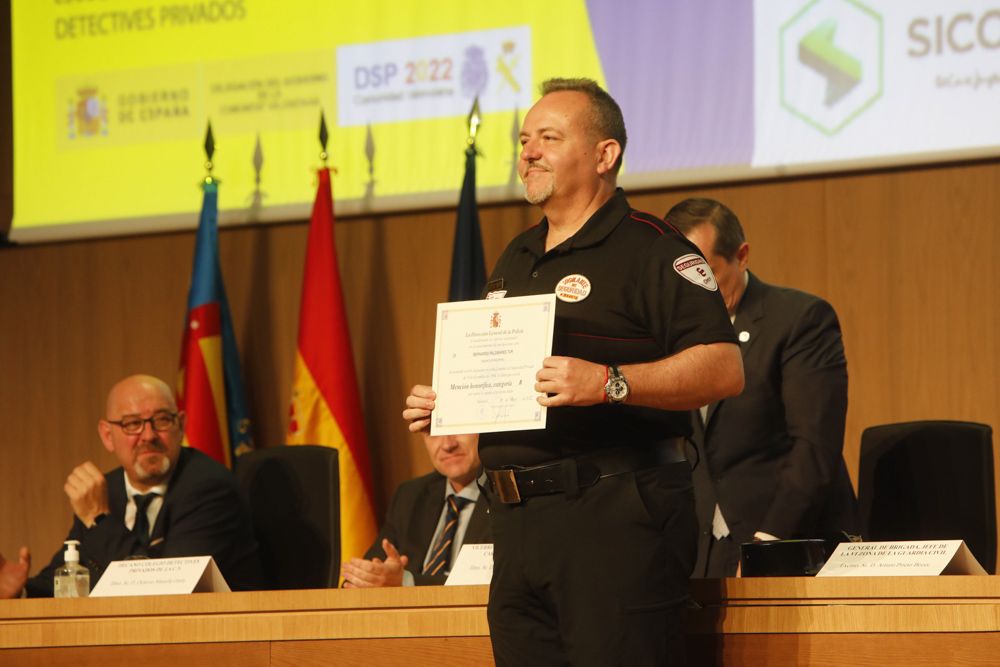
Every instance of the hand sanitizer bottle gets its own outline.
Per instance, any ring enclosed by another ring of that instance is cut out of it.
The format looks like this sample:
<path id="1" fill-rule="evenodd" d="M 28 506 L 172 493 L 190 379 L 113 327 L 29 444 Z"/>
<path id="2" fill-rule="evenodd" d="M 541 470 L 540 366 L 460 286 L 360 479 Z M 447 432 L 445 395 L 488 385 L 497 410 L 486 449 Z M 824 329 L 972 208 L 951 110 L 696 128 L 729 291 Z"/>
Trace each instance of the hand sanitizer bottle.
<path id="1" fill-rule="evenodd" d="M 81 597 L 88 597 L 90 590 L 89 572 L 87 568 L 79 564 L 79 554 L 78 550 L 79 540 L 69 540 L 65 542 L 66 548 L 64 555 L 64 565 L 55 571 L 54 580 L 54 597 L 58 598 Z"/>

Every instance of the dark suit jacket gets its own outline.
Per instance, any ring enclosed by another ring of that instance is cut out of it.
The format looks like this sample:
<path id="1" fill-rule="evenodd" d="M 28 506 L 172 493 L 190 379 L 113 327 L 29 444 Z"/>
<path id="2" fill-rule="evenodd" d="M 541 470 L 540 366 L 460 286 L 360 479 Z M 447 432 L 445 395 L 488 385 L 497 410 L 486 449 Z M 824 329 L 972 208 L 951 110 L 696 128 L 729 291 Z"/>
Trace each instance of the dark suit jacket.
<path id="1" fill-rule="evenodd" d="M 828 302 L 797 290 L 767 285 L 750 273 L 748 285 L 737 310 L 734 325 L 738 336 L 750 338 L 740 342 L 746 385 L 741 395 L 710 405 L 704 426 L 699 413 L 692 413 L 694 437 L 700 460 L 693 473 L 700 532 L 698 558 L 695 572 L 697 576 L 723 576 L 705 571 L 707 550 L 711 540 L 713 511 L 717 502 L 736 543 L 751 541 L 756 530 L 781 538 L 816 537 L 843 530 L 855 533 L 858 529 L 856 500 L 842 455 L 847 399 L 847 369 L 838 318 Z"/>
<path id="2" fill-rule="evenodd" d="M 435 471 L 429 474 L 404 482 L 399 486 L 392 499 L 381 531 L 365 555 L 366 559 L 386 557 L 381 545 L 383 537 L 389 539 L 402 555 L 408 556 L 409 561 L 406 569 L 413 574 L 416 585 L 443 585 L 446 579 L 445 575 L 429 576 L 420 573 L 443 507 L 446 478 Z M 493 543 L 485 499 L 482 493 L 475 507 L 462 544 Z"/>
<path id="3" fill-rule="evenodd" d="M 248 510 L 232 476 L 226 468 L 199 451 L 184 447 L 181 453 L 151 534 L 149 549 L 145 549 L 123 523 L 127 499 L 124 482 L 124 471 L 120 466 L 105 475 L 111 515 L 88 530 L 76 516 L 66 539 L 80 540 L 80 562 L 90 570 L 91 586 L 95 585 L 110 562 L 139 554 L 155 558 L 211 555 L 233 591 L 259 588 L 261 573 L 258 553 Z M 27 582 L 28 597 L 53 596 L 53 572 L 63 564 L 63 549 L 59 549 L 45 568 Z"/>

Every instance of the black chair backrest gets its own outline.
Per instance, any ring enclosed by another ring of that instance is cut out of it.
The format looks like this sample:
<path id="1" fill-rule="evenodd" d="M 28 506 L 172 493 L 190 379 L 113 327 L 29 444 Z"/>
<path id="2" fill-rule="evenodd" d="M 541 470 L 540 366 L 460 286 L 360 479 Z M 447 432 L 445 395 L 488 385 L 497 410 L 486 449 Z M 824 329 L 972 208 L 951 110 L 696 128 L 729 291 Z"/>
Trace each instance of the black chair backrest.
<path id="1" fill-rule="evenodd" d="M 992 437 L 992 428 L 983 424 L 955 421 L 915 421 L 866 428 L 861 437 L 858 496 L 865 540 L 962 539 L 987 572 L 994 573 L 996 561 L 996 521 Z"/>
<path id="2" fill-rule="evenodd" d="M 265 575 L 270 589 L 296 589 L 336 587 L 339 579 L 340 559 L 340 529 L 338 452 L 334 448 L 311 445 L 270 447 L 245 454 L 236 459 L 235 475 L 249 502 Z"/>

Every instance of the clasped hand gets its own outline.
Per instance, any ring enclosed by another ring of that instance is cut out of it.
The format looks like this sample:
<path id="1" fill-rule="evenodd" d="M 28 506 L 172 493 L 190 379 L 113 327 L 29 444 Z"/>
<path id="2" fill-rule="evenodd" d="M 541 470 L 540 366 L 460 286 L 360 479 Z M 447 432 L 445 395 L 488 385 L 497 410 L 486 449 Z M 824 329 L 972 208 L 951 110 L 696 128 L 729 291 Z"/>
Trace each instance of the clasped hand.
<path id="1" fill-rule="evenodd" d="M 405 555 L 401 555 L 393 544 L 387 539 L 382 539 L 382 546 L 386 556 L 384 560 L 377 558 L 369 560 L 358 558 L 353 558 L 341 566 L 341 576 L 345 579 L 344 588 L 365 587 L 380 587 L 401 586 L 403 582 L 403 572 L 410 559 Z"/>

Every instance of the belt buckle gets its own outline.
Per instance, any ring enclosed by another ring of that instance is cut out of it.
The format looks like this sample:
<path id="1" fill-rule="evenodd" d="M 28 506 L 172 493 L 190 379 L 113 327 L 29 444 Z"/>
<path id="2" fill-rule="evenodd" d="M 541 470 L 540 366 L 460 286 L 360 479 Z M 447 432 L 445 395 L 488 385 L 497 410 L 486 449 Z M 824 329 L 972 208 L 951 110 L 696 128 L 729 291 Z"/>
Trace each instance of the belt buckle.
<path id="1" fill-rule="evenodd" d="M 502 503 L 507 504 L 515 504 L 521 502 L 521 498 L 515 476 L 515 471 L 510 469 L 489 470 L 491 479 Z"/>

